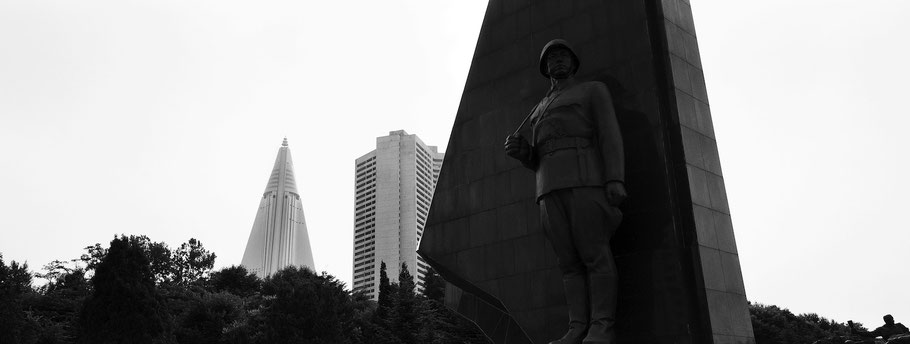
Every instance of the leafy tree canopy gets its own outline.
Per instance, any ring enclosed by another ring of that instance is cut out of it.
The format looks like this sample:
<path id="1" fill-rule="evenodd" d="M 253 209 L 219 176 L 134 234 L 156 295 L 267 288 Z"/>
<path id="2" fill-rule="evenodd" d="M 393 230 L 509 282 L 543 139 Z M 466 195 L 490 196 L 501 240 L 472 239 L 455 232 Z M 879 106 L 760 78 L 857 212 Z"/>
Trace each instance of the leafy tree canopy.
<path id="1" fill-rule="evenodd" d="M 37 335 L 36 326 L 26 315 L 23 311 L 23 300 L 33 292 L 31 288 L 32 277 L 26 264 L 20 264 L 13 260 L 7 265 L 0 253 L 0 343 L 17 343 L 34 341 Z"/>
<path id="2" fill-rule="evenodd" d="M 352 329 L 354 310 L 348 293 L 344 288 L 344 284 L 326 273 L 318 275 L 308 269 L 296 267 L 287 267 L 270 276 L 263 281 L 262 294 L 268 297 L 262 313 L 264 324 L 263 338 L 269 343 L 343 343 L 349 341 L 347 336 Z"/>
<path id="3" fill-rule="evenodd" d="M 130 236 L 131 240 L 143 251 L 149 262 L 149 267 L 153 275 L 156 284 L 186 285 L 197 282 L 208 274 L 214 266 L 216 255 L 204 248 L 201 242 L 194 238 L 183 244 L 175 250 L 171 250 L 165 242 L 155 242 L 144 235 L 139 236 Z M 98 243 L 94 245 L 85 247 L 86 253 L 79 258 L 85 263 L 87 271 L 93 271 L 109 251 Z"/>
<path id="4" fill-rule="evenodd" d="M 211 274 L 208 280 L 207 287 L 210 291 L 217 292 L 226 292 L 243 297 L 249 297 L 260 291 L 261 285 L 261 281 L 254 273 L 249 271 L 244 266 L 231 266 Z"/>
<path id="5" fill-rule="evenodd" d="M 810 343 L 827 338 L 849 336 L 849 329 L 847 325 L 830 320 L 813 313 L 795 315 L 787 309 L 782 309 L 777 306 L 750 302 L 750 313 L 756 344 L 795 344 Z"/>

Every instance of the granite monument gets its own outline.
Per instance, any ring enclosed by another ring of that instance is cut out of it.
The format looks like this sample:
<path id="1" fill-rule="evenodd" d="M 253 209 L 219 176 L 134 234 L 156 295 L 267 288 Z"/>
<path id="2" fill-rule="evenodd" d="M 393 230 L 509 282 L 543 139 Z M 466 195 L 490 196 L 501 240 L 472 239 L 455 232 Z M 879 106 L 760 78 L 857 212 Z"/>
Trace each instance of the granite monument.
<path id="1" fill-rule="evenodd" d="M 615 312 L 602 318 L 612 320 L 617 343 L 754 343 L 743 282 L 689 0 L 596 0 L 574 1 L 526 0 L 490 0 L 447 148 L 419 252 L 448 282 L 446 304 L 477 324 L 495 343 L 543 343 L 565 336 L 567 319 L 580 325 L 584 318 L 572 316 L 572 301 L 567 302 L 565 274 L 572 271 L 547 233 L 549 224 L 541 225 L 545 205 L 538 204 L 539 168 L 532 170 L 503 152 L 503 139 L 515 132 L 516 124 L 548 94 L 552 85 L 541 80 L 540 48 L 558 37 L 574 44 L 564 57 L 581 61 L 570 68 L 579 85 L 603 85 L 612 102 L 619 135 L 604 135 L 622 138 L 622 178 L 611 177 L 610 164 L 604 164 L 601 191 L 615 178 L 629 195 L 623 203 L 607 201 L 622 213 L 605 221 L 618 222 L 609 244 L 615 266 L 615 295 L 609 287 L 596 288 L 617 296 Z M 522 133 L 536 143 L 532 124 Z"/>

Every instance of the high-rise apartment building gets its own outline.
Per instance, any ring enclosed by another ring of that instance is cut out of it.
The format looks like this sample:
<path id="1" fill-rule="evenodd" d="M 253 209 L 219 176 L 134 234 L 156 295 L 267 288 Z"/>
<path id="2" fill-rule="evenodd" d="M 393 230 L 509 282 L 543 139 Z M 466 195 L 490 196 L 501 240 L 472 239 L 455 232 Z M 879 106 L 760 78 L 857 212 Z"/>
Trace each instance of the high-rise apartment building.
<path id="1" fill-rule="evenodd" d="M 418 137 L 401 130 L 390 132 L 388 136 L 377 138 L 376 149 L 355 160 L 355 183 L 353 291 L 361 291 L 378 300 L 380 266 L 383 261 L 386 265 L 386 271 L 391 281 L 397 281 L 402 263 L 406 263 L 419 291 L 423 290 L 425 275 L 429 267 L 416 253 L 425 225 L 444 154 L 437 152 L 436 146 L 427 146 Z"/>
<path id="2" fill-rule="evenodd" d="M 263 278 L 285 267 L 292 265 L 315 269 L 305 218 L 294 176 L 294 168 L 286 137 L 278 151 L 274 166 L 260 203 L 242 260 L 241 265 Z"/>

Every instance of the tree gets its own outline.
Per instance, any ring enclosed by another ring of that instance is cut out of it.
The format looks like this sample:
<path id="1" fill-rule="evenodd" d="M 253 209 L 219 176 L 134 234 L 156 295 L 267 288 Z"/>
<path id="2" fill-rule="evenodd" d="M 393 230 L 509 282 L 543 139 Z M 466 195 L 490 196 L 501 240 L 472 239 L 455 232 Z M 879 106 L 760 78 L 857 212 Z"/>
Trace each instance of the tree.
<path id="1" fill-rule="evenodd" d="M 15 261 L 11 261 L 9 265 L 5 265 L 2 254 L 0 254 L 0 296 L 6 296 L 21 295 L 32 291 L 31 287 L 32 277 L 28 270 L 27 264 L 20 264 Z"/>
<path id="2" fill-rule="evenodd" d="M 431 267 L 425 276 L 424 281 L 425 284 L 423 293 L 426 298 L 437 302 L 442 303 L 444 298 L 445 292 L 445 280 L 439 275 Z"/>
<path id="3" fill-rule="evenodd" d="M 757 344 L 786 344 L 809 343 L 826 338 L 835 337 L 849 336 L 849 328 L 844 324 L 820 317 L 815 313 L 795 315 L 787 309 L 782 309 L 773 305 L 766 305 L 750 302 L 749 307 L 753 330 Z"/>
<path id="4" fill-rule="evenodd" d="M 406 263 L 402 263 L 398 278 L 398 285 L 395 303 L 395 314 L 393 324 L 393 332 L 403 343 L 412 344 L 416 342 L 416 336 L 418 331 L 417 314 L 417 297 L 415 293 L 415 283 Z"/>
<path id="5" fill-rule="evenodd" d="M 165 243 L 161 242 L 153 242 L 144 234 L 139 236 L 129 236 L 129 241 L 142 251 L 148 262 L 149 268 L 156 283 L 160 283 L 169 280 L 171 273 L 173 260 L 171 251 Z M 86 252 L 80 258 L 86 265 L 86 270 L 93 273 L 104 258 L 108 255 L 109 249 L 104 248 L 99 242 L 93 245 L 85 247 Z"/>
<path id="6" fill-rule="evenodd" d="M 490 340 L 479 330 L 476 325 L 462 316 L 455 313 L 447 308 L 439 301 L 428 299 L 424 299 L 420 306 L 418 322 L 420 323 L 420 327 L 417 337 L 417 342 L 423 344 L 473 343 L 480 344 L 489 344 Z"/>
<path id="7" fill-rule="evenodd" d="M 395 301 L 394 301 L 397 291 L 397 287 L 391 284 L 387 274 L 386 264 L 381 261 L 380 270 L 380 276 L 378 302 L 377 308 L 374 314 L 374 318 L 377 323 L 387 328 L 389 327 L 389 322 L 392 318 L 392 314 Z"/>
<path id="8" fill-rule="evenodd" d="M 437 300 L 418 296 L 415 292 L 414 280 L 406 264 L 402 264 L 398 277 L 399 283 L 391 283 L 387 277 L 385 263 L 380 264 L 380 281 L 378 303 L 373 314 L 373 324 L 363 326 L 361 331 L 365 337 L 373 339 L 364 343 L 421 343 L 434 344 L 467 343 L 487 344 L 491 341 L 471 322 L 443 306 L 442 301 L 445 282 L 435 273 L 428 274 L 426 280 L 425 295 L 432 295 Z"/>
<path id="9" fill-rule="evenodd" d="M 79 258 L 67 261 L 56 260 L 44 265 L 43 272 L 35 275 L 48 281 L 45 285 L 39 287 L 34 295 L 26 300 L 26 305 L 30 312 L 31 318 L 35 320 L 39 333 L 38 343 L 74 343 L 78 333 L 76 328 L 79 312 L 85 299 L 91 292 L 91 286 L 85 275 L 86 271 L 78 264 Z"/>
<path id="10" fill-rule="evenodd" d="M 56 260 L 44 265 L 43 270 L 46 273 L 35 274 L 35 276 L 46 280 L 49 282 L 39 289 L 45 294 L 51 294 L 57 291 L 70 290 L 81 292 L 87 291 L 90 287 L 86 276 L 86 270 L 78 265 L 74 265 L 79 259 L 74 259 L 69 261 L 64 261 Z"/>
<path id="11" fill-rule="evenodd" d="M 261 285 L 261 281 L 254 273 L 250 272 L 243 266 L 231 266 L 211 274 L 208 279 L 206 286 L 209 291 L 214 292 L 227 292 L 242 297 L 248 297 L 259 292 Z"/>
<path id="12" fill-rule="evenodd" d="M 160 285 L 165 284 L 185 285 L 196 282 L 210 272 L 214 265 L 216 255 L 203 247 L 201 242 L 194 238 L 183 244 L 176 250 L 171 250 L 166 243 L 153 241 L 145 235 L 130 236 L 130 240 L 134 241 L 139 248 L 143 251 L 149 262 L 149 266 L 156 284 Z M 79 258 L 86 263 L 86 270 L 93 271 L 107 253 L 107 249 L 96 243 L 95 245 L 86 247 L 86 253 Z"/>
<path id="13" fill-rule="evenodd" d="M 442 305 L 444 282 L 432 271 L 428 276 L 425 292 L 436 300 L 416 295 L 414 279 L 405 263 L 397 276 L 400 283 L 392 283 L 388 277 L 385 264 L 381 264 L 379 303 L 362 293 L 351 294 L 340 281 L 325 273 L 317 274 L 301 268 L 287 268 L 263 281 L 241 266 L 234 266 L 212 273 L 206 278 L 215 256 L 194 239 L 172 251 L 163 243 L 150 241 L 146 236 L 117 236 L 107 248 L 99 244 L 87 247 L 84 255 L 78 260 L 50 262 L 38 276 L 49 281 L 45 286 L 33 291 L 27 267 L 13 262 L 7 266 L 0 256 L 0 343 L 179 343 L 183 344 L 236 343 L 240 344 L 279 343 L 403 344 L 408 343 L 489 343 L 474 325 Z"/>
<path id="14" fill-rule="evenodd" d="M 148 241 L 146 237 L 122 236 L 112 240 L 104 256 L 95 266 L 95 272 L 92 278 L 93 294 L 85 300 L 80 316 L 80 343 L 173 343 L 170 325 L 170 319 L 155 288 L 154 277 L 145 245 Z"/>
<path id="15" fill-rule="evenodd" d="M 377 309 L 377 303 L 371 300 L 367 294 L 359 292 L 352 294 L 351 298 L 354 311 L 353 322 L 353 329 L 350 335 L 351 342 L 358 344 L 401 344 L 401 341 L 387 328 L 379 324 L 374 316 Z"/>
<path id="16" fill-rule="evenodd" d="M 344 284 L 332 276 L 325 273 L 318 275 L 307 269 L 292 266 L 281 270 L 265 279 L 261 292 L 267 298 L 261 313 L 263 325 L 262 338 L 264 343 L 349 343 L 348 336 L 353 329 L 353 320 L 354 310 L 348 293 L 344 288 Z"/>
<path id="17" fill-rule="evenodd" d="M 159 284 L 169 282 L 173 280 L 174 263 L 175 259 L 174 254 L 165 242 L 154 242 L 145 235 L 135 237 L 131 236 L 143 251 L 148 259 L 151 272 L 155 282 Z"/>
<path id="18" fill-rule="evenodd" d="M 223 342 L 224 329 L 244 317 L 241 297 L 228 293 L 218 293 L 216 294 L 205 294 L 199 299 L 180 317 L 180 326 L 175 330 L 178 343 L 209 344 L 215 344 Z"/>
<path id="19" fill-rule="evenodd" d="M 101 261 L 107 253 L 107 249 L 103 247 L 100 243 L 93 244 L 95 245 L 85 247 L 86 253 L 82 254 L 80 258 L 86 265 L 86 270 L 94 271 L 97 266 Z"/>
<path id="20" fill-rule="evenodd" d="M 198 281 L 212 270 L 216 256 L 214 253 L 210 252 L 203 247 L 201 242 L 192 237 L 188 242 L 182 244 L 177 250 L 173 252 L 172 274 L 174 283 L 184 285 Z"/>
<path id="21" fill-rule="evenodd" d="M 32 277 L 26 264 L 19 265 L 15 260 L 8 265 L 3 261 L 2 253 L 0 256 L 0 343 L 26 343 L 36 340 L 36 324 L 26 317 L 22 307 L 25 297 L 32 293 L 31 285 Z"/>

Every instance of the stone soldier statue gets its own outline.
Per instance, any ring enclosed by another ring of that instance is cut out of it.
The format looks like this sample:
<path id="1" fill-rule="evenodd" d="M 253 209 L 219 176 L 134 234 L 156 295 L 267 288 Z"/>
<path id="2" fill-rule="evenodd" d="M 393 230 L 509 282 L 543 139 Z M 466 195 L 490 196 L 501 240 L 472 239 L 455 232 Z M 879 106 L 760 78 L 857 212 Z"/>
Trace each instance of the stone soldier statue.
<path id="1" fill-rule="evenodd" d="M 885 325 L 879 327 L 872 331 L 859 331 L 855 329 L 854 324 L 852 320 L 848 321 L 850 332 L 861 337 L 874 338 L 880 336 L 885 340 L 889 340 L 893 336 L 910 333 L 910 330 L 904 325 L 900 323 L 895 323 L 893 316 L 887 313 L 883 318 Z"/>
<path id="2" fill-rule="evenodd" d="M 616 207 L 627 197 L 624 185 L 624 159 L 622 139 L 611 97 L 606 86 L 600 82 L 579 82 L 574 77 L 580 61 L 566 40 L 556 39 L 545 45 L 539 57 L 540 72 L 551 81 L 550 90 L 529 115 L 531 126 L 531 138 L 530 143 L 518 133 L 508 136 L 504 147 L 507 154 L 536 173 L 536 196 L 543 228 L 556 254 L 562 275 L 569 315 L 569 329 L 565 335 L 550 344 L 598 344 L 615 343 L 614 325 L 617 295 L 617 273 L 609 242 L 622 218 L 622 212 Z"/>

